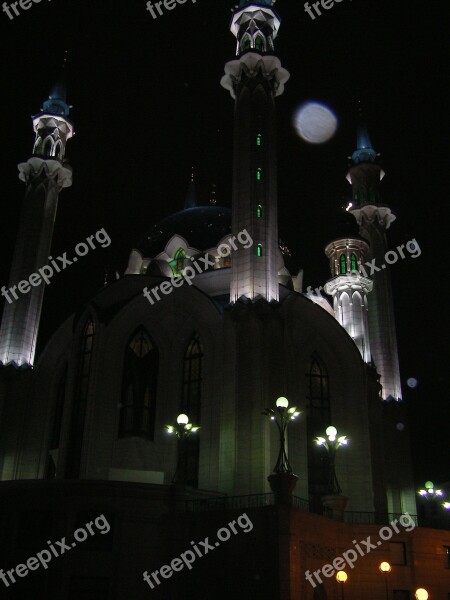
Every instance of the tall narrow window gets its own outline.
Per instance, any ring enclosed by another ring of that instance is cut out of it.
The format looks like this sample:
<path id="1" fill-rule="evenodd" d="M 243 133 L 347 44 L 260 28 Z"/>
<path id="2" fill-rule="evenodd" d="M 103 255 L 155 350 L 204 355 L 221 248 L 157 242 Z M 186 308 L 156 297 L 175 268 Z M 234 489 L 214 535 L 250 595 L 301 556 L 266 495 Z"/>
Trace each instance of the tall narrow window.
<path id="1" fill-rule="evenodd" d="M 249 35 L 247 33 L 243 38 L 241 44 L 242 51 L 244 51 L 248 50 L 251 46 L 251 39 Z"/>
<path id="2" fill-rule="evenodd" d="M 263 245 L 259 244 L 257 246 L 257 255 L 258 257 L 262 257 L 263 253 L 262 246 Z"/>
<path id="3" fill-rule="evenodd" d="M 119 437 L 136 436 L 142 437 L 153 441 L 154 437 L 156 404 L 157 383 L 159 362 L 159 352 L 145 329 L 141 328 L 131 337 L 125 352 L 122 387 L 122 397 L 119 424 Z"/>
<path id="4" fill-rule="evenodd" d="M 345 274 L 347 271 L 346 257 L 343 253 L 340 257 L 340 272 L 341 274 Z"/>
<path id="5" fill-rule="evenodd" d="M 201 419 L 202 370 L 203 348 L 199 337 L 196 333 L 191 339 L 186 349 L 183 368 L 183 384 L 182 391 L 181 412 L 187 414 L 191 422 L 199 426 Z M 183 482 L 194 487 L 198 487 L 199 445 L 199 436 L 191 436 L 180 446 L 179 467 L 179 476 Z"/>
<path id="6" fill-rule="evenodd" d="M 259 182 L 261 180 L 262 176 L 262 169 L 260 168 L 258 168 L 256 174 L 256 178 Z"/>
<path id="7" fill-rule="evenodd" d="M 49 156 L 51 155 L 52 145 L 52 141 L 51 137 L 47 137 L 44 142 L 43 145 L 42 154 L 45 156 Z"/>
<path id="8" fill-rule="evenodd" d="M 258 51 L 262 52 L 264 48 L 264 41 L 262 36 L 258 34 L 256 37 L 255 42 L 255 49 Z"/>
<path id="9" fill-rule="evenodd" d="M 257 210 L 257 218 L 261 218 L 262 216 L 262 206 L 260 205 L 258 205 Z"/>
<path id="10" fill-rule="evenodd" d="M 262 142 L 262 135 L 259 133 L 257 136 L 256 140 L 256 144 L 257 146 L 261 146 Z"/>
<path id="11" fill-rule="evenodd" d="M 326 367 L 318 355 L 314 354 L 307 366 L 306 375 L 306 384 L 307 396 L 306 400 L 307 416 L 306 422 L 308 445 L 307 451 L 308 465 L 308 480 L 309 498 L 312 511 L 320 513 L 322 509 L 321 497 L 328 493 L 329 473 L 329 465 L 327 461 L 327 457 L 324 452 L 320 452 L 313 440 L 315 436 L 322 435 L 324 430 L 330 423 L 329 381 Z"/>
<path id="12" fill-rule="evenodd" d="M 355 254 L 353 252 L 351 255 L 351 270 L 353 271 L 357 271 L 358 269 L 357 259 Z"/>
<path id="13" fill-rule="evenodd" d="M 43 140 L 41 137 L 38 137 L 38 138 L 36 141 L 33 153 L 36 155 L 40 155 L 42 154 L 42 150 Z"/>
<path id="14" fill-rule="evenodd" d="M 55 146 L 55 157 L 59 159 L 62 155 L 62 145 L 61 141 L 58 141 Z"/>
<path id="15" fill-rule="evenodd" d="M 86 324 L 82 335 L 76 387 L 72 408 L 70 430 L 66 466 L 66 478 L 71 479 L 75 479 L 79 477 L 80 471 L 87 405 L 93 346 L 95 331 L 95 323 L 90 319 Z"/>

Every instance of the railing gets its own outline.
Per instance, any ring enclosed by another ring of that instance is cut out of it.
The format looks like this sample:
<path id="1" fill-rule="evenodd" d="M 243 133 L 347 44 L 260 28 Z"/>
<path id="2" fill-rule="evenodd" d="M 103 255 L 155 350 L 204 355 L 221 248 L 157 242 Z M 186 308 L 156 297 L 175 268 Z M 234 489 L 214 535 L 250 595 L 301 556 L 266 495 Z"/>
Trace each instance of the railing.
<path id="1" fill-rule="evenodd" d="M 396 520 L 399 521 L 402 516 L 402 513 L 376 513 L 356 511 L 346 511 L 344 514 L 344 522 L 351 524 L 378 525 L 387 525 Z M 412 515 L 408 513 L 410 521 L 413 521 L 416 527 L 418 524 L 418 519 L 417 515 Z"/>
<path id="2" fill-rule="evenodd" d="M 187 512 L 193 512 L 239 510 L 254 508 L 260 508 L 275 505 L 275 499 L 273 493 L 267 493 L 263 494 L 258 494 L 235 496 L 227 496 L 204 498 L 191 499 L 186 501 L 185 508 Z M 344 523 L 355 525 L 388 525 L 396 520 L 402 524 L 405 520 L 405 516 L 401 521 L 402 513 L 378 513 L 358 511 L 344 511 Z M 444 520 L 421 520 L 419 521 L 417 515 L 408 513 L 409 522 L 415 526 L 428 527 L 440 529 L 450 529 L 449 524 Z M 317 512 L 311 509 L 310 501 L 296 496 L 292 496 L 292 506 L 304 512 Z M 332 518 L 332 511 L 323 507 L 320 514 L 327 518 Z"/>
<path id="3" fill-rule="evenodd" d="M 258 494 L 238 496 L 231 496 L 197 499 L 186 501 L 186 510 L 190 512 L 198 512 L 220 510 L 240 509 L 257 508 L 274 505 L 273 493 L 267 493 L 263 494 Z"/>
<path id="4" fill-rule="evenodd" d="M 292 499 L 293 497 L 292 505 L 299 509 L 303 511 L 310 512 L 310 503 L 309 501 L 304 499 L 297 496 L 293 496 Z"/>

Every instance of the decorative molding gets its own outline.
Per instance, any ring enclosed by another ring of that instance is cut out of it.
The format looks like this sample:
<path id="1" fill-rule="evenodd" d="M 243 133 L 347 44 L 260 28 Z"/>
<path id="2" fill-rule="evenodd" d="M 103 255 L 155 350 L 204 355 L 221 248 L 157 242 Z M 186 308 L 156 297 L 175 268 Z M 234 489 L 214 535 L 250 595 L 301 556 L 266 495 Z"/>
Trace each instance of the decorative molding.
<path id="1" fill-rule="evenodd" d="M 44 171 L 47 178 L 55 180 L 57 185 L 61 189 L 69 187 L 72 185 L 72 168 L 68 166 L 64 166 L 56 159 L 43 159 L 36 157 L 32 157 L 25 163 L 20 163 L 18 166 L 20 180 L 27 184 L 32 179 L 40 175 Z"/>

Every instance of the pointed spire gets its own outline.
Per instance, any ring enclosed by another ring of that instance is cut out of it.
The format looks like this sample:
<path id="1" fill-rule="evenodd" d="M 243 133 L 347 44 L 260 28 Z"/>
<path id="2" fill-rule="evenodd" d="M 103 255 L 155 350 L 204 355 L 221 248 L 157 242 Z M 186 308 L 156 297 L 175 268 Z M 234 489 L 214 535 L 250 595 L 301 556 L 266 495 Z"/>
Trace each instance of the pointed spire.
<path id="1" fill-rule="evenodd" d="M 358 164 L 362 162 L 376 162 L 377 154 L 373 147 L 368 131 L 367 126 L 363 117 L 363 113 L 360 100 L 358 102 L 358 113 L 357 136 L 357 148 L 351 157 L 353 164 Z"/>
<path id="2" fill-rule="evenodd" d="M 212 184 L 212 187 L 210 201 L 210 205 L 215 206 L 217 202 L 216 191 L 216 184 Z"/>
<path id="3" fill-rule="evenodd" d="M 45 101 L 41 110 L 48 113 L 60 115 L 66 117 L 69 115 L 71 106 L 67 105 L 66 90 L 66 72 L 68 60 L 68 52 L 66 49 L 64 56 L 61 72 L 59 78 L 53 87 L 48 100 Z"/>
<path id="4" fill-rule="evenodd" d="M 192 167 L 191 179 L 188 186 L 188 190 L 186 196 L 184 210 L 194 208 L 198 206 L 198 200 L 195 186 L 194 177 L 194 167 Z"/>

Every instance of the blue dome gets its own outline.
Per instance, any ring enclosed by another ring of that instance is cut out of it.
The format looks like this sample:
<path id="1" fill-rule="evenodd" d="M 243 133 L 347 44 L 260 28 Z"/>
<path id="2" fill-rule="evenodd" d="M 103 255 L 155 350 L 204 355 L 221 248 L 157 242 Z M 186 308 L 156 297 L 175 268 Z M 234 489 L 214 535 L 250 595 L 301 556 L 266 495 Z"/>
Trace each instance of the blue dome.
<path id="1" fill-rule="evenodd" d="M 142 239 L 136 247 L 146 258 L 153 258 L 163 252 L 168 242 L 175 234 L 184 238 L 190 246 L 203 251 L 218 245 L 219 241 L 225 236 L 231 233 L 231 208 L 212 206 L 201 206 L 183 210 L 168 217 L 152 227 L 146 237 Z"/>

